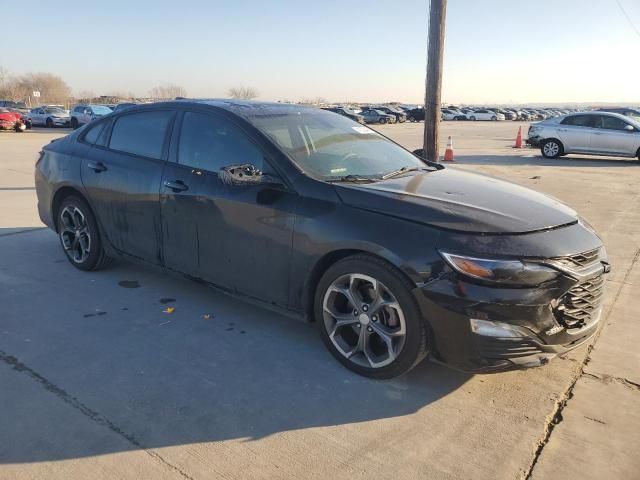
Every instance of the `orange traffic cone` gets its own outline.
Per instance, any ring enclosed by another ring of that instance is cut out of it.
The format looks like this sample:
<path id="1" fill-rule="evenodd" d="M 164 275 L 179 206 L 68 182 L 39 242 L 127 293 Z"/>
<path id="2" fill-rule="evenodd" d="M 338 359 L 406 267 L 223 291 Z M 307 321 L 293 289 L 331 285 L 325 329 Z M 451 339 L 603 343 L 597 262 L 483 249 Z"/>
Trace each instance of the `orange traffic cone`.
<path id="1" fill-rule="evenodd" d="M 446 148 L 444 156 L 444 161 L 448 161 L 453 162 L 454 160 L 454 154 L 453 150 L 452 139 L 449 135 Z"/>
<path id="2" fill-rule="evenodd" d="M 520 125 L 515 142 L 514 148 L 523 148 L 522 141 L 522 128 Z"/>

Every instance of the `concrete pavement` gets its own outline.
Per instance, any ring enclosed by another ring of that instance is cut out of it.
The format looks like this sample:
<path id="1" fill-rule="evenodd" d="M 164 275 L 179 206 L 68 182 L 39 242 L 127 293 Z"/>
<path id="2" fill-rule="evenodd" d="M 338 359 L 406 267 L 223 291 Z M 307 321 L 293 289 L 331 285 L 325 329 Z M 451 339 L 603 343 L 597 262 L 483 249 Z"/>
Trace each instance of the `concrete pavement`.
<path id="1" fill-rule="evenodd" d="M 41 228 L 35 212 L 32 171 L 37 149 L 57 133 L 0 134 L 0 465 L 0 478 L 225 478 L 396 478 L 400 479 L 633 478 L 640 466 L 634 445 L 640 444 L 640 406 L 637 315 L 640 301 L 632 295 L 639 276 L 637 264 L 640 235 L 640 197 L 637 192 L 640 165 L 628 160 L 574 159 L 544 160 L 533 150 L 513 151 L 510 146 L 518 126 L 515 122 L 473 123 L 445 123 L 443 137 L 453 133 L 459 167 L 505 177 L 558 197 L 587 217 L 602 235 L 615 268 L 608 281 L 603 330 L 593 349 L 586 345 L 540 369 L 480 376 L 466 375 L 426 362 L 402 378 L 384 382 L 369 381 L 344 370 L 324 349 L 313 327 L 254 307 L 178 277 L 122 262 L 103 272 L 81 273 L 68 264 L 53 233 Z M 420 125 L 389 125 L 380 130 L 411 148 L 419 146 Z M 176 307 L 173 313 L 163 313 L 168 305 Z"/>

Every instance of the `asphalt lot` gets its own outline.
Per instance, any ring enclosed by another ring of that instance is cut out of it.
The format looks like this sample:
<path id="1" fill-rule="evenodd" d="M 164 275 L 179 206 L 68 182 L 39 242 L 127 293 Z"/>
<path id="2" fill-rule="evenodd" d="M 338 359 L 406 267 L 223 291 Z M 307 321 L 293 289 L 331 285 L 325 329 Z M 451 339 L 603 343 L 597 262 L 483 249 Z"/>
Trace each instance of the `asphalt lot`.
<path id="1" fill-rule="evenodd" d="M 22 134 L 0 133 L 0 479 L 170 478 L 191 479 L 333 478 L 460 479 L 638 478 L 640 434 L 640 326 L 640 302 L 633 287 L 640 284 L 640 164 L 633 160 L 568 157 L 556 160 L 543 159 L 537 150 L 512 148 L 519 122 L 445 122 L 441 131 L 442 153 L 448 134 L 453 136 L 456 162 L 453 166 L 503 177 L 562 199 L 589 220 L 602 236 L 612 261 L 601 331 L 594 345 L 584 346 L 542 368 L 474 377 L 427 362 L 400 379 L 382 382 L 363 379 L 342 368 L 325 350 L 314 327 L 283 317 L 158 270 L 120 262 L 104 272 L 83 273 L 68 264 L 53 232 L 43 228 L 37 216 L 32 167 L 40 147 L 66 131 L 39 129 Z M 422 123 L 376 127 L 385 134 L 413 150 L 421 144 Z"/>

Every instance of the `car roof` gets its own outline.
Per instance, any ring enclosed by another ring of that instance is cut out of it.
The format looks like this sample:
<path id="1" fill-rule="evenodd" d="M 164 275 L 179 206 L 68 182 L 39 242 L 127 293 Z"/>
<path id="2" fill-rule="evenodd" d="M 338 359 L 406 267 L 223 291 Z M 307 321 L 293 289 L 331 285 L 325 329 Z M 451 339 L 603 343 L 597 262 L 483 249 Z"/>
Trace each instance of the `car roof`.
<path id="1" fill-rule="evenodd" d="M 587 111 L 583 112 L 575 112 L 568 114 L 563 115 L 555 118 L 559 119 L 563 119 L 568 117 L 580 115 L 591 115 L 589 116 L 598 115 L 610 116 L 613 117 L 618 118 L 627 122 L 631 122 L 640 128 L 640 122 L 628 116 L 612 112 L 598 111 Z"/>

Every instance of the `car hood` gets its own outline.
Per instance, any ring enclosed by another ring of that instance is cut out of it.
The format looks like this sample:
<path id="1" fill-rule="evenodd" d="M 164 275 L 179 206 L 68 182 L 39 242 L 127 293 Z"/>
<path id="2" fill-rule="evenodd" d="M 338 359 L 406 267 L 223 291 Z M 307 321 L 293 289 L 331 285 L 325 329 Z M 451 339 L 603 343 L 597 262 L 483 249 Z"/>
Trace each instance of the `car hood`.
<path id="1" fill-rule="evenodd" d="M 509 182 L 488 176 L 451 168 L 410 175 L 368 184 L 335 184 L 338 194 L 344 203 L 350 206 L 410 220 L 439 228 L 456 231 L 493 234 L 524 233 L 548 229 L 577 222 L 577 215 L 575 211 L 558 201 L 545 195 Z"/>

